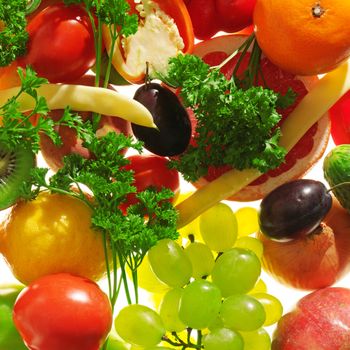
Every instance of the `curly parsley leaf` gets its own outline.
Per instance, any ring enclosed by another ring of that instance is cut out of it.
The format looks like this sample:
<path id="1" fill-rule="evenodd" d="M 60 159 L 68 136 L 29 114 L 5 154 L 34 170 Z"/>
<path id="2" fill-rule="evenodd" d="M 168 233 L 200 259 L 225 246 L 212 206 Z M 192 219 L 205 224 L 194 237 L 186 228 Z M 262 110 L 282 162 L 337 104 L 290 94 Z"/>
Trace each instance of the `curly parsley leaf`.
<path id="1" fill-rule="evenodd" d="M 90 159 L 86 159 L 77 154 L 70 154 L 64 158 L 64 166 L 55 174 L 48 179 L 45 169 L 37 168 L 32 171 L 31 180 L 24 184 L 22 190 L 24 198 L 31 199 L 41 191 L 47 189 L 53 192 L 68 194 L 84 201 L 92 208 L 92 225 L 97 229 L 106 233 L 110 240 L 114 241 L 125 261 L 136 267 L 150 248 L 159 240 L 163 238 L 175 239 L 179 236 L 176 229 L 177 213 L 169 200 L 174 194 L 166 188 L 161 191 L 148 189 L 137 194 L 138 203 L 129 206 L 127 213 L 123 213 L 118 207 L 125 201 L 128 194 L 137 192 L 133 184 L 134 179 L 132 172 L 123 167 L 130 162 L 122 155 L 125 149 L 132 148 L 141 153 L 142 147 L 141 142 L 134 142 L 130 137 L 112 132 L 101 138 L 93 136 L 84 141 L 84 145 L 94 156 Z M 132 264 L 130 257 L 138 262 Z M 91 193 L 91 199 L 85 194 Z"/>
<path id="2" fill-rule="evenodd" d="M 26 12 L 27 0 L 0 0 L 0 67 L 8 66 L 11 63 L 18 57 L 22 55 L 26 52 L 26 46 L 28 38 L 28 34 L 26 31 Z"/>
<path id="3" fill-rule="evenodd" d="M 192 109 L 196 117 L 196 130 L 193 144 L 176 160 L 172 160 L 171 165 L 182 173 L 187 180 L 194 181 L 207 174 L 210 167 L 216 167 L 229 166 L 240 170 L 248 168 L 257 168 L 260 172 L 265 172 L 280 165 L 284 159 L 286 152 L 278 143 L 281 135 L 278 126 L 281 116 L 275 111 L 279 96 L 272 90 L 254 86 L 244 90 L 237 87 L 233 79 L 229 80 L 217 69 L 212 69 L 198 57 L 189 55 L 181 55 L 175 58 L 170 59 L 168 72 L 166 77 L 161 77 L 168 83 L 175 87 L 181 87 L 180 96 L 185 106 Z"/>
<path id="4" fill-rule="evenodd" d="M 124 0 L 64 0 L 65 5 L 78 4 L 84 4 L 87 11 L 91 13 L 94 12 L 98 19 L 100 21 L 107 25 L 111 26 L 115 25 L 119 27 L 120 31 L 120 34 L 127 36 L 133 34 L 137 31 L 138 23 L 138 18 L 136 14 L 129 14 L 130 6 L 128 2 Z"/>
<path id="5" fill-rule="evenodd" d="M 49 108 L 44 97 L 38 95 L 37 89 L 47 83 L 47 80 L 36 76 L 36 73 L 30 67 L 26 67 L 25 74 L 21 69 L 17 70 L 21 80 L 21 86 L 16 96 L 11 97 L 3 106 L 0 106 L 0 114 L 2 117 L 2 125 L 0 128 L 0 144 L 5 144 L 10 148 L 15 148 L 20 145 L 26 144 L 36 154 L 40 149 L 40 135 L 45 134 L 57 145 L 61 145 L 61 140 L 56 130 L 56 126 L 66 126 L 75 130 L 79 136 L 84 136 L 86 139 L 91 132 L 83 122 L 80 116 L 72 113 L 68 106 L 61 117 L 57 122 L 48 117 Z M 23 94 L 27 94 L 33 98 L 35 103 L 33 110 L 27 113 L 21 113 L 19 99 Z"/>

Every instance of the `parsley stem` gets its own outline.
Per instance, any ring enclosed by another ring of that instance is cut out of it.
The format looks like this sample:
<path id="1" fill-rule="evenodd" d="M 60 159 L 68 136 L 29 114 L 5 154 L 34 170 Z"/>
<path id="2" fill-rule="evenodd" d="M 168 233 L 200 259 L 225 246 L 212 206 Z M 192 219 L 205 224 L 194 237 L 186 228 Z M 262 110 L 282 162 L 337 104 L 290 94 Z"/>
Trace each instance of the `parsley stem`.
<path id="1" fill-rule="evenodd" d="M 134 288 L 135 298 L 135 302 L 137 305 L 139 300 L 138 295 L 138 277 L 137 268 L 136 268 L 132 270 L 132 276 Z"/>
<path id="2" fill-rule="evenodd" d="M 112 306 L 112 310 L 114 311 L 114 307 L 116 303 L 118 297 L 119 291 L 117 280 L 117 272 L 118 266 L 116 250 L 115 243 L 116 242 L 112 241 L 110 242 L 112 254 L 113 272 L 113 288 L 111 302 Z"/>
<path id="3" fill-rule="evenodd" d="M 120 247 L 117 247 L 117 249 L 119 260 L 121 271 L 124 287 L 126 297 L 129 305 L 133 303 L 132 302 L 129 289 L 126 273 L 125 267 L 126 265 L 125 259 L 121 251 L 120 252 Z"/>
<path id="4" fill-rule="evenodd" d="M 255 37 L 254 33 L 252 33 L 243 44 L 237 51 L 242 53 L 241 54 L 240 57 L 239 57 L 232 74 L 232 77 L 235 77 L 242 62 L 246 54 L 252 43 L 255 39 Z M 229 56 L 230 60 L 235 56 L 233 54 Z"/>
<path id="5" fill-rule="evenodd" d="M 111 46 L 110 51 L 108 55 L 108 59 L 106 71 L 104 81 L 104 85 L 102 85 L 106 88 L 108 85 L 111 72 L 112 64 L 112 59 L 116 42 L 118 37 L 118 34 L 116 26 L 109 26 L 109 30 L 111 38 Z"/>
<path id="6" fill-rule="evenodd" d="M 108 284 L 109 299 L 112 300 L 112 287 L 111 276 L 109 260 L 108 248 L 108 244 L 106 232 L 107 231 L 103 230 L 103 242 L 104 252 L 106 267 L 107 276 Z M 113 304 L 112 306 L 112 311 L 113 309 Z"/>
<path id="7" fill-rule="evenodd" d="M 101 67 L 102 53 L 102 22 L 100 21 L 98 21 L 97 30 L 97 38 L 96 57 L 96 69 L 95 84 L 97 87 L 100 86 Z"/>

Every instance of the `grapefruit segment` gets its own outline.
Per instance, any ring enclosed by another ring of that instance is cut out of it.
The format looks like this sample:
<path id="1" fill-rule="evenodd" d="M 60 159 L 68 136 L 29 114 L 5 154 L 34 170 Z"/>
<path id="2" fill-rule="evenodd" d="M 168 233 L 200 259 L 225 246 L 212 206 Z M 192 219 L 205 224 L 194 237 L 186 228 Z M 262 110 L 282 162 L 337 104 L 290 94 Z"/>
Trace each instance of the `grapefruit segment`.
<path id="1" fill-rule="evenodd" d="M 262 198 L 273 189 L 285 182 L 294 179 L 299 178 L 306 174 L 315 163 L 322 157 L 327 145 L 330 133 L 330 125 L 328 113 L 326 113 L 319 121 L 312 126 L 292 149 L 288 153 L 283 164 L 277 168 L 270 171 L 264 174 L 227 200 L 246 201 L 254 201 Z M 316 82 L 318 78 L 314 76 L 308 77 L 299 77 L 282 70 L 270 62 L 267 58 L 263 57 L 261 61 L 261 68 L 263 73 L 264 81 L 260 80 L 259 85 L 264 85 L 283 95 L 285 95 L 290 87 L 296 94 L 296 98 L 293 104 L 287 108 L 278 110 L 282 117 L 280 124 L 282 125 L 285 120 Z M 205 62 L 212 66 L 218 65 L 222 62 L 244 42 L 247 36 L 229 35 L 217 37 L 210 40 L 202 42 L 195 47 L 194 54 L 202 57 Z M 194 185 L 199 188 L 214 180 L 232 168 L 229 166 L 223 166 L 218 168 L 212 167 L 208 169 L 208 173 L 205 177 L 198 180 Z M 237 55 L 220 69 L 227 78 L 231 78 L 234 69 L 239 56 Z M 241 77 L 248 64 L 249 58 L 249 52 L 242 61 L 237 73 L 238 77 Z"/>

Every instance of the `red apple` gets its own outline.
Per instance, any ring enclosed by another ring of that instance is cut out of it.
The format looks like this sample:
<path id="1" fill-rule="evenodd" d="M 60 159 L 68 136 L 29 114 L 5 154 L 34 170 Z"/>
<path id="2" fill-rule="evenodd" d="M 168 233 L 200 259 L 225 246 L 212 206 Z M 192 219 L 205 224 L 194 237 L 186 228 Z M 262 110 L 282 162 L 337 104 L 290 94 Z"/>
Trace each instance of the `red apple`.
<path id="1" fill-rule="evenodd" d="M 333 204 L 331 209 L 324 219 L 319 228 L 309 235 L 287 242 L 280 242 L 274 241 L 268 238 L 261 233 L 258 233 L 258 238 L 263 242 L 264 248 L 262 263 L 265 270 L 279 281 L 295 288 L 310 290 L 322 288 L 332 285 L 350 269 L 350 214 L 341 206 L 337 200 L 333 197 Z"/>
<path id="2" fill-rule="evenodd" d="M 281 318 L 276 329 L 272 345 L 272 350 L 343 350 L 350 349 L 350 289 L 335 287 L 330 287 L 318 290 L 300 299 L 295 309 Z"/>
<path id="3" fill-rule="evenodd" d="M 77 138 L 76 132 L 68 127 L 62 126 L 57 129 L 63 143 L 61 146 L 56 146 L 49 137 L 45 135 L 41 135 L 41 150 L 43 157 L 50 168 L 54 171 L 56 171 L 63 166 L 63 157 L 71 153 L 77 153 L 87 158 L 91 156 L 89 151 L 82 146 L 82 140 Z M 129 122 L 123 119 L 110 116 L 102 116 L 99 124 L 99 128 L 96 133 L 101 136 L 109 131 L 120 132 L 124 133 L 126 135 L 131 135 L 131 127 Z M 78 84 L 93 86 L 94 84 L 94 75 L 85 75 L 76 82 Z M 62 110 L 52 110 L 49 115 L 53 120 L 59 120 L 63 112 Z M 91 119 L 93 113 L 79 112 L 79 114 L 84 120 Z M 110 89 L 115 89 L 111 86 L 109 86 Z"/>

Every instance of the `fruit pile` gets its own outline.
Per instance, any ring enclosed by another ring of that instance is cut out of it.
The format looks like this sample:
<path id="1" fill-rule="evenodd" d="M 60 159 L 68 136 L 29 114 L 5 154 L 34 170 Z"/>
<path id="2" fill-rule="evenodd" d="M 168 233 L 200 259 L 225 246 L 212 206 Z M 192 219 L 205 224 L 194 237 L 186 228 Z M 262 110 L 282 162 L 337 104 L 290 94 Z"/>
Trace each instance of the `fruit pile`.
<path id="1" fill-rule="evenodd" d="M 350 3 L 343 1 L 295 1 L 287 6 L 283 0 L 0 0 L 0 257 L 0 283 L 10 279 L 16 284 L 0 286 L 0 350 L 145 350 L 168 349 L 241 350 L 337 350 L 350 348 L 350 289 L 337 287 L 350 270 L 350 28 Z M 309 170 L 316 164 L 318 168 L 317 180 Z M 286 296 L 272 285 L 289 292 Z"/>

